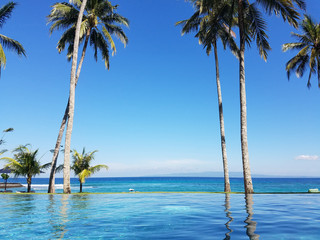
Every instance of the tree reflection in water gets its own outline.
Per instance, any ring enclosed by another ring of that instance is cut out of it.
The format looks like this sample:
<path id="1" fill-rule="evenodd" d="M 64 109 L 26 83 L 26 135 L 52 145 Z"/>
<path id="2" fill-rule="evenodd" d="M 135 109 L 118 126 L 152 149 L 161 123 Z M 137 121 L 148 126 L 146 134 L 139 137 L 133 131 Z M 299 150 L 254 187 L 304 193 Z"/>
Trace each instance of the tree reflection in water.
<path id="1" fill-rule="evenodd" d="M 68 228 L 67 230 L 66 225 L 69 221 L 68 212 L 69 198 L 69 194 L 63 194 L 61 198 L 60 215 L 61 218 L 60 223 L 61 223 L 59 231 L 60 232 L 60 236 L 59 239 L 63 239 L 66 232 L 68 232 Z"/>
<path id="2" fill-rule="evenodd" d="M 250 240 L 259 240 L 259 235 L 254 233 L 256 229 L 257 222 L 256 222 L 252 220 L 253 216 L 253 194 L 246 194 L 245 198 L 246 204 L 246 211 L 248 215 L 245 221 L 244 222 L 248 224 L 244 227 L 248 230 L 246 232 Z"/>
<path id="3" fill-rule="evenodd" d="M 233 220 L 233 217 L 231 216 L 230 207 L 230 194 L 226 193 L 228 194 L 225 194 L 225 210 L 226 216 L 228 219 L 228 220 L 225 225 L 228 231 L 225 235 L 226 237 L 225 236 L 224 240 L 228 240 L 231 239 L 230 234 L 234 231 L 230 228 L 230 224 Z"/>

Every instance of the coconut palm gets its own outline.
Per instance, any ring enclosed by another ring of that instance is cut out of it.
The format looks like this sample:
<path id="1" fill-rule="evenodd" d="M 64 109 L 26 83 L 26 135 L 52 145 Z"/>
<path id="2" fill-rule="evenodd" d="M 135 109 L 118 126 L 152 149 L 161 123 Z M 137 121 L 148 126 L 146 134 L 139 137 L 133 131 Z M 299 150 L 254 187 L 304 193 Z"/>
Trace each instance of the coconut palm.
<path id="1" fill-rule="evenodd" d="M 49 163 L 42 165 L 41 164 L 39 160 L 37 160 L 38 149 L 34 151 L 33 151 L 28 148 L 28 144 L 26 145 L 21 145 L 17 147 L 17 148 L 12 151 L 16 154 L 14 154 L 14 158 L 4 157 L 0 159 L 8 161 L 4 168 L 7 168 L 11 170 L 11 173 L 13 173 L 15 177 L 21 176 L 26 177 L 28 186 L 26 191 L 30 192 L 31 191 L 31 187 L 32 177 L 33 177 L 41 173 L 41 170 L 43 170 L 49 167 L 50 167 L 50 163 Z"/>
<path id="2" fill-rule="evenodd" d="M 199 43 L 203 45 L 208 55 L 210 55 L 213 47 L 214 52 L 216 75 L 216 79 L 218 99 L 219 112 L 220 128 L 221 144 L 223 164 L 224 174 L 224 192 L 231 192 L 228 168 L 225 134 L 221 87 L 220 80 L 218 56 L 217 49 L 217 42 L 220 38 L 224 46 L 225 49 L 227 44 L 232 51 L 237 54 L 238 50 L 232 34 L 234 33 L 227 26 L 233 24 L 228 23 L 229 19 L 227 14 L 232 10 L 228 0 L 217 1 L 217 0 L 210 1 L 204 0 L 191 0 L 193 3 L 196 11 L 188 20 L 184 20 L 176 23 L 176 25 L 183 25 L 182 34 L 188 33 L 192 31 L 197 31 L 195 37 L 199 38 Z"/>
<path id="3" fill-rule="evenodd" d="M 261 57 L 265 60 L 267 59 L 267 53 L 271 48 L 268 42 L 268 37 L 266 33 L 266 22 L 263 18 L 262 12 L 258 9 L 259 5 L 269 15 L 275 14 L 276 15 L 281 15 L 284 21 L 288 21 L 290 25 L 297 27 L 298 25 L 297 21 L 299 17 L 299 13 L 297 12 L 297 8 L 306 9 L 305 0 L 258 0 L 254 1 L 248 0 L 233 0 L 233 5 L 237 10 L 239 33 L 240 42 L 239 59 L 239 71 L 240 93 L 241 143 L 242 157 L 244 179 L 245 193 L 254 193 L 249 162 L 248 144 L 247 137 L 247 112 L 246 101 L 245 78 L 245 60 L 244 56 L 246 45 L 250 46 L 250 42 L 255 40 Z"/>
<path id="4" fill-rule="evenodd" d="M 5 69 L 6 63 L 6 56 L 3 48 L 8 48 L 8 49 L 13 51 L 16 53 L 20 56 L 24 55 L 26 57 L 26 53 L 23 47 L 19 42 L 4 35 L 0 34 L 0 74 L 1 72 L 1 67 Z M 11 15 L 14 8 L 17 4 L 13 2 L 10 2 L 0 8 L 0 28 L 2 28 L 5 23 L 7 19 L 9 19 Z"/>
<path id="5" fill-rule="evenodd" d="M 76 71 L 74 87 L 77 84 L 80 74 L 88 43 L 94 48 L 94 57 L 97 62 L 98 52 L 100 52 L 103 60 L 104 60 L 106 68 L 109 69 L 109 50 L 110 46 L 113 54 L 116 52 L 115 44 L 112 38 L 112 34 L 119 38 L 121 42 L 125 45 L 128 43 L 128 39 L 120 26 L 123 25 L 128 27 L 129 23 L 127 19 L 116 13 L 118 5 L 113 6 L 108 0 L 90 0 L 86 3 L 80 0 L 73 0 L 68 3 L 57 3 L 52 6 L 52 10 L 48 18 L 49 23 L 52 23 L 50 30 L 51 33 L 56 30 L 65 30 L 58 43 L 58 51 L 61 52 L 67 47 L 67 54 L 68 60 L 72 59 L 75 64 L 74 71 Z M 74 95 L 74 90 L 72 90 L 72 94 L 70 94 L 68 102 L 60 128 L 52 161 L 49 187 L 48 192 L 54 192 L 54 178 L 58 155 L 61 142 L 66 123 L 68 122 L 69 127 L 69 131 L 67 131 L 66 142 L 68 142 L 71 135 L 70 130 L 71 125 L 69 112 L 73 112 L 74 107 L 71 109 L 70 97 Z M 76 23 L 78 19 L 82 20 L 79 26 L 79 33 L 80 43 L 83 43 L 82 54 L 77 68 L 76 66 L 77 61 L 73 55 L 74 53 L 75 55 L 74 46 Z M 84 14 L 82 18 L 77 18 L 81 15 L 79 10 L 80 6 L 84 6 Z M 69 158 L 69 151 L 65 151 L 65 160 Z M 68 171 L 69 167 L 67 165 L 64 170 Z M 70 150 L 66 143 L 65 148 Z"/>
<path id="6" fill-rule="evenodd" d="M 108 171 L 108 166 L 106 165 L 102 165 L 90 166 L 91 161 L 94 160 L 94 155 L 97 151 L 97 150 L 87 153 L 85 152 L 85 148 L 83 148 L 82 154 L 78 153 L 75 149 L 73 152 L 73 164 L 71 168 L 74 172 L 77 177 L 78 175 L 80 186 L 80 194 L 82 191 L 82 186 L 85 182 L 85 179 L 88 177 L 104 168 Z"/>
<path id="7" fill-rule="evenodd" d="M 298 54 L 289 60 L 286 65 L 286 69 L 288 78 L 289 79 L 292 72 L 295 72 L 298 78 L 303 77 L 304 73 L 308 66 L 309 72 L 307 86 L 311 88 L 311 78 L 313 74 L 317 74 L 318 81 L 318 85 L 320 88 L 320 23 L 317 24 L 311 17 L 312 16 L 305 15 L 304 20 L 299 24 L 303 34 L 291 33 L 293 37 L 297 39 L 297 42 L 283 44 L 282 49 L 285 52 L 289 50 L 299 50 Z"/>

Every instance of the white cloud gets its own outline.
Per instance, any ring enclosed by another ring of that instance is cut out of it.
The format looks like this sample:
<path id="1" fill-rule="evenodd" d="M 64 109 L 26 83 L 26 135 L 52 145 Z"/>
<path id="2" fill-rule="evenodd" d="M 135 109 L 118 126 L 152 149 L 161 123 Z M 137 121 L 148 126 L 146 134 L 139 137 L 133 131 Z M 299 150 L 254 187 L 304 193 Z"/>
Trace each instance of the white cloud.
<path id="1" fill-rule="evenodd" d="M 298 155 L 300 156 L 296 156 L 295 159 L 298 160 L 318 160 L 319 158 L 319 156 L 315 155 Z"/>

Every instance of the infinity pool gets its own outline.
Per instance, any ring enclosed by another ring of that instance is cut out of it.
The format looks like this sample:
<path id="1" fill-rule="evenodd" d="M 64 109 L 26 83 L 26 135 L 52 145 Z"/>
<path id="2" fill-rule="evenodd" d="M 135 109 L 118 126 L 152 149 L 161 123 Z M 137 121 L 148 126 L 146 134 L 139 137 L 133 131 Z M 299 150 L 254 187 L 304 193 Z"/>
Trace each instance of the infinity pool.
<path id="1" fill-rule="evenodd" d="M 189 194 L 185 193 L 143 194 L 131 193 L 133 194 L 104 194 L 70 195 L 48 195 L 6 194 L 0 195 L 1 212 L 0 225 L 0 239 L 137 239 L 226 239 L 288 239 L 292 240 L 297 239 L 320 239 L 320 194 L 289 194 L 285 195 L 267 194 L 245 196 L 241 194 Z"/>

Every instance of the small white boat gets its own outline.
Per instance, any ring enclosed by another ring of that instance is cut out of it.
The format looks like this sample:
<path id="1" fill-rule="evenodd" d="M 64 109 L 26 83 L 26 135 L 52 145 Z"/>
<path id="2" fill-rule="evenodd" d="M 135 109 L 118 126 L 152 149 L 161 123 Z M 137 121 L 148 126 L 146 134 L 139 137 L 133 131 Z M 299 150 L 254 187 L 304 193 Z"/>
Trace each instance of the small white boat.
<path id="1" fill-rule="evenodd" d="M 136 191 L 134 189 L 130 188 L 129 191 L 131 192 Z"/>

